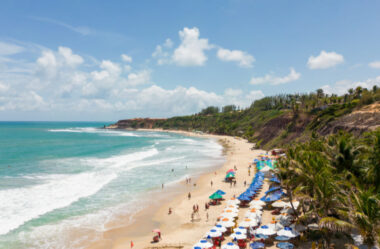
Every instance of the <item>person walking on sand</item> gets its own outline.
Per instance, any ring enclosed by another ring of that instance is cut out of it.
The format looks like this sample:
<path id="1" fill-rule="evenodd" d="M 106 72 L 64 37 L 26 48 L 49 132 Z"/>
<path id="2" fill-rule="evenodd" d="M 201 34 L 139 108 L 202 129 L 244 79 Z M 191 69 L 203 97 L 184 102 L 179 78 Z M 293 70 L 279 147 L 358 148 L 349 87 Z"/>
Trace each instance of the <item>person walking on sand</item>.
<path id="1" fill-rule="evenodd" d="M 213 185 L 213 181 L 211 179 L 210 185 L 211 183 L 211 188 Z"/>
<path id="2" fill-rule="evenodd" d="M 246 181 L 244 181 L 244 187 L 246 187 Z"/>
<path id="3" fill-rule="evenodd" d="M 162 190 L 164 188 L 164 184 L 162 182 Z"/>
<path id="4" fill-rule="evenodd" d="M 206 220 L 208 223 L 209 216 L 208 211 L 206 214 Z"/>
<path id="5" fill-rule="evenodd" d="M 188 196 L 189 201 L 191 198 L 191 193 L 189 191 Z"/>

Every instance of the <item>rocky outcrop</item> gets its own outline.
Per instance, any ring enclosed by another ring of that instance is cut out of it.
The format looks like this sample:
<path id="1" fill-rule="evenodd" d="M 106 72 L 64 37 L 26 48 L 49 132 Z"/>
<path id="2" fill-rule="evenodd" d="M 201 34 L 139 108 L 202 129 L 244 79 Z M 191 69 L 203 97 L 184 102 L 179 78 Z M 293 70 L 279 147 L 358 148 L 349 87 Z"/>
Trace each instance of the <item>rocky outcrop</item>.
<path id="1" fill-rule="evenodd" d="M 158 122 L 167 120 L 163 118 L 133 118 L 135 119 L 130 119 L 120 120 L 116 123 L 107 127 L 107 128 L 112 129 L 136 129 L 140 128 L 145 129 L 150 129 L 155 128 L 155 126 L 157 123 Z"/>

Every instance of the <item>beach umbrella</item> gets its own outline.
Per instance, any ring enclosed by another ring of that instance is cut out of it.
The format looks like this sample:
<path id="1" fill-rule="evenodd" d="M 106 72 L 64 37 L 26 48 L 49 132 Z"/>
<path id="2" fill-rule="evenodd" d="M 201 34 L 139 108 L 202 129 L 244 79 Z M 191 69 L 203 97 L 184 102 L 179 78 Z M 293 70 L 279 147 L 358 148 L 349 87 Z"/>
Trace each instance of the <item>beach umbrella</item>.
<path id="1" fill-rule="evenodd" d="M 272 203 L 272 207 L 278 208 L 282 208 L 286 206 L 287 204 L 287 203 L 281 200 L 277 200 L 279 201 L 276 201 Z"/>
<path id="2" fill-rule="evenodd" d="M 240 200 L 239 200 L 235 198 L 236 199 L 231 199 L 227 201 L 227 204 L 230 204 L 235 205 L 233 204 L 238 205 L 240 202 Z"/>
<path id="3" fill-rule="evenodd" d="M 261 242 L 257 242 L 259 241 L 255 242 L 254 242 L 250 244 L 250 246 L 252 249 L 256 249 L 265 248 L 265 244 Z"/>
<path id="4" fill-rule="evenodd" d="M 273 169 L 266 165 L 261 169 L 259 170 L 262 172 L 268 172 Z"/>
<path id="5" fill-rule="evenodd" d="M 223 226 L 227 228 L 235 226 L 235 223 L 229 220 L 227 221 L 222 221 L 218 223 L 218 224 Z"/>
<path id="6" fill-rule="evenodd" d="M 277 177 L 273 176 L 273 177 L 269 179 L 269 181 L 277 183 L 280 183 L 280 181 Z"/>
<path id="7" fill-rule="evenodd" d="M 208 197 L 213 200 L 222 199 L 223 198 L 220 194 L 214 193 L 210 196 Z"/>
<path id="8" fill-rule="evenodd" d="M 253 205 L 261 206 L 265 206 L 267 204 L 263 201 L 258 199 L 255 199 L 250 202 L 250 206 Z"/>
<path id="9" fill-rule="evenodd" d="M 278 243 L 277 246 L 278 248 L 285 249 L 293 249 L 294 247 L 295 246 L 291 243 L 287 242 L 280 242 L 282 243 Z"/>
<path id="10" fill-rule="evenodd" d="M 255 234 L 255 237 L 261 239 L 267 239 L 270 237 L 268 235 L 260 234 Z"/>
<path id="11" fill-rule="evenodd" d="M 240 249 L 239 246 L 238 246 L 235 244 L 231 242 L 230 242 L 226 244 L 221 247 L 221 249 Z"/>
<path id="12" fill-rule="evenodd" d="M 251 199 L 249 196 L 242 194 L 237 198 L 241 201 L 250 201 Z"/>
<path id="13" fill-rule="evenodd" d="M 235 170 L 234 169 L 230 169 L 226 172 L 227 174 L 231 172 L 235 172 Z"/>
<path id="14" fill-rule="evenodd" d="M 273 221 L 269 224 L 267 224 L 268 227 L 273 230 L 277 232 L 278 231 L 284 228 L 284 226 L 279 223 L 277 223 L 274 221 Z"/>
<path id="15" fill-rule="evenodd" d="M 288 227 L 284 227 L 284 228 L 278 231 L 277 230 L 277 235 L 281 236 L 285 236 L 291 238 L 293 238 L 299 236 L 300 234 L 292 229 L 293 228 Z"/>
<path id="16" fill-rule="evenodd" d="M 298 232 L 302 232 L 306 230 L 307 228 L 304 226 L 300 224 L 293 224 L 289 226 L 294 230 Z"/>
<path id="17" fill-rule="evenodd" d="M 234 218 L 238 216 L 238 213 L 234 212 L 228 212 L 230 213 L 224 212 L 221 214 L 221 217 L 228 218 Z"/>
<path id="18" fill-rule="evenodd" d="M 226 193 L 225 192 L 221 190 L 216 190 L 218 191 L 214 192 L 220 195 L 225 195 Z"/>
<path id="19" fill-rule="evenodd" d="M 292 208 L 286 207 L 282 209 L 281 209 L 280 213 L 285 214 L 294 214 L 294 210 Z"/>
<path id="20" fill-rule="evenodd" d="M 256 220 L 259 224 L 261 220 L 261 215 L 256 213 L 249 213 L 245 215 L 245 219 L 246 218 L 254 220 Z"/>
<path id="21" fill-rule="evenodd" d="M 293 201 L 292 203 L 294 208 L 297 209 L 299 205 L 299 202 L 297 201 Z M 292 208 L 291 207 L 291 206 L 290 202 L 286 202 L 286 205 L 284 207 Z"/>
<path id="22" fill-rule="evenodd" d="M 193 249 L 202 249 L 202 248 L 198 246 L 194 246 Z"/>
<path id="23" fill-rule="evenodd" d="M 238 212 L 240 211 L 236 208 L 232 208 L 228 207 L 229 208 L 225 208 L 223 212 L 229 213 L 234 212 Z"/>
<path id="24" fill-rule="evenodd" d="M 247 238 L 247 235 L 238 231 L 239 232 L 236 232 L 230 235 L 230 237 L 232 237 L 234 239 L 238 240 L 242 240 Z"/>
<path id="25" fill-rule="evenodd" d="M 278 186 L 275 186 L 270 188 L 264 193 L 267 194 L 271 192 L 273 192 L 282 188 Z"/>
<path id="26" fill-rule="evenodd" d="M 214 229 L 211 229 L 206 235 L 211 237 L 212 238 L 220 237 L 222 236 L 222 232 L 218 230 Z"/>
<path id="27" fill-rule="evenodd" d="M 279 236 L 275 237 L 275 240 L 282 241 L 286 241 L 290 239 L 289 237 L 285 236 Z"/>
<path id="28" fill-rule="evenodd" d="M 276 234 L 276 232 L 272 227 L 271 229 L 268 225 L 264 225 L 264 226 L 259 227 L 261 228 L 256 229 L 256 234 L 261 234 L 270 236 Z"/>
<path id="29" fill-rule="evenodd" d="M 236 175 L 232 172 L 231 172 L 227 174 L 225 178 L 234 178 L 235 176 Z"/>
<path id="30" fill-rule="evenodd" d="M 227 231 L 227 230 L 224 226 L 220 225 L 216 225 L 216 226 L 211 229 L 213 229 L 217 230 L 223 233 Z"/>
<path id="31" fill-rule="evenodd" d="M 246 227 L 254 227 L 258 226 L 258 221 L 259 220 L 255 219 L 246 218 L 245 220 L 239 223 L 239 226 Z"/>
<path id="32" fill-rule="evenodd" d="M 212 248 L 213 246 L 213 244 L 206 240 L 200 240 L 195 246 L 201 247 L 202 249 L 205 248 Z"/>
<path id="33" fill-rule="evenodd" d="M 156 229 L 152 230 L 152 232 L 156 233 L 160 233 L 160 229 Z"/>
<path id="34" fill-rule="evenodd" d="M 234 229 L 235 234 L 236 232 L 240 232 L 246 234 L 247 233 L 247 229 L 244 227 L 240 226 Z"/>

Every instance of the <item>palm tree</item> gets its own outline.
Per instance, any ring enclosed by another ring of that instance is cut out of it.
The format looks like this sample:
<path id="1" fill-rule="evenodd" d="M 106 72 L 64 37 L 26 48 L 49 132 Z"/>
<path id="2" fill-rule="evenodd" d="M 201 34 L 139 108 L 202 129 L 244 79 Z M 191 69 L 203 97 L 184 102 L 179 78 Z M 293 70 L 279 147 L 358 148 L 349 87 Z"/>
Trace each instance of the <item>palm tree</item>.
<path id="1" fill-rule="evenodd" d="M 372 188 L 367 190 L 360 190 L 356 193 L 352 193 L 352 197 L 353 208 L 351 216 L 354 223 L 363 237 L 364 244 L 365 244 L 371 248 L 375 245 L 379 245 L 380 241 L 380 198 L 379 194 L 375 195 Z"/>

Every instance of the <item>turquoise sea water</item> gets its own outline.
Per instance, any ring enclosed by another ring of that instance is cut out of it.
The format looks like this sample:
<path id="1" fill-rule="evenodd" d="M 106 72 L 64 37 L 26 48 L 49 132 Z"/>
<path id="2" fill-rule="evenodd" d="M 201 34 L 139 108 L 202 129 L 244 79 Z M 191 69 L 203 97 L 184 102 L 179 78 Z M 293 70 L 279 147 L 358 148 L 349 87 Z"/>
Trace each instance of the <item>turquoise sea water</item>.
<path id="1" fill-rule="evenodd" d="M 0 122 L 0 248 L 16 249 L 21 248 L 79 248 L 83 241 L 93 239 L 104 230 L 104 225 L 119 214 L 131 216 L 143 207 L 143 196 L 150 191 L 161 188 L 161 184 L 171 185 L 197 172 L 205 170 L 223 162 L 222 149 L 216 141 L 160 132 L 123 131 L 99 129 L 106 123 L 50 122 Z"/>

